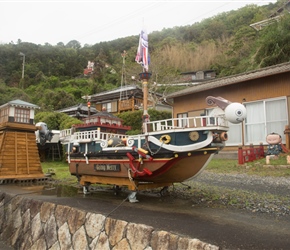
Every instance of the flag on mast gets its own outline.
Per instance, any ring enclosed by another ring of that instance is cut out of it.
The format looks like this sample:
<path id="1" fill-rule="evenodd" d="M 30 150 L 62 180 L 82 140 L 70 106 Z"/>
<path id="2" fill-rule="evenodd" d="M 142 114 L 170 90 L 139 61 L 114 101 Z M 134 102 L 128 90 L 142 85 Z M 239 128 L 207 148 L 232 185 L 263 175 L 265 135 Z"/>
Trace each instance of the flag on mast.
<path id="1" fill-rule="evenodd" d="M 149 67 L 150 59 L 148 48 L 148 37 L 147 32 L 145 28 L 144 27 L 141 31 L 139 41 L 139 43 L 135 60 L 137 63 L 141 64 L 145 71 L 148 71 Z"/>

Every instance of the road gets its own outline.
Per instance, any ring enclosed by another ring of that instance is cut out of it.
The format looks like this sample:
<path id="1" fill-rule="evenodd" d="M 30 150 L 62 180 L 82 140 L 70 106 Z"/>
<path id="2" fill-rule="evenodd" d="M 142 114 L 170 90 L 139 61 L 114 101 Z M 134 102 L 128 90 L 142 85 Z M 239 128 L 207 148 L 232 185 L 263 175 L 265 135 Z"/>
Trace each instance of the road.
<path id="1" fill-rule="evenodd" d="M 157 230 L 163 230 L 201 240 L 208 243 L 219 246 L 222 249 L 243 249 L 247 250 L 276 249 L 289 249 L 290 243 L 290 221 L 288 217 L 283 217 L 279 218 L 261 214 L 255 214 L 236 209 L 228 209 L 201 207 L 193 205 L 190 200 L 175 198 L 171 196 L 161 197 L 155 194 L 138 194 L 139 203 L 129 203 L 126 199 L 128 193 L 122 192 L 118 195 L 114 194 L 113 190 L 105 189 L 93 191 L 90 195 L 85 196 L 72 188 L 65 190 L 61 187 L 54 189 L 45 190 L 46 188 L 42 186 L 23 186 L 1 185 L 0 190 L 13 195 L 20 195 L 31 198 L 43 200 L 57 204 L 65 205 L 96 213 L 100 213 L 116 219 L 120 219 L 130 222 L 146 224 L 153 227 Z"/>

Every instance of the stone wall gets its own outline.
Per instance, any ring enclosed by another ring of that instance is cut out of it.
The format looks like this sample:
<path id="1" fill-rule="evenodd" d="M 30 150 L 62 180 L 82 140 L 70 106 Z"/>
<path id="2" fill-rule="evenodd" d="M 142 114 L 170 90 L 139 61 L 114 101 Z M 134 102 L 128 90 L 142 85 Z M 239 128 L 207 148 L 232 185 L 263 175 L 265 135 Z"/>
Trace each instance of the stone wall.
<path id="1" fill-rule="evenodd" d="M 193 249 L 216 250 L 219 248 L 196 239 L 187 238 L 169 232 L 156 230 L 152 227 L 142 224 L 137 224 L 110 218 L 100 214 L 96 214 L 73 208 L 66 206 L 30 199 L 19 196 L 13 196 L 0 192 L 0 240 L 16 249 L 34 249 L 67 250 L 65 249 L 76 250 L 96 249 L 109 250 L 151 250 L 156 249 L 160 250 Z"/>

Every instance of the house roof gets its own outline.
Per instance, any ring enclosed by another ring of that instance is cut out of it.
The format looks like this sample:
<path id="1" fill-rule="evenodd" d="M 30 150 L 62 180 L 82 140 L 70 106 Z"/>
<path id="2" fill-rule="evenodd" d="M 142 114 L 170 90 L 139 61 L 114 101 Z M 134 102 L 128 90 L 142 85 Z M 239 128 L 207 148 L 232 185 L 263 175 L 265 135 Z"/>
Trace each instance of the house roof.
<path id="1" fill-rule="evenodd" d="M 90 101 L 93 102 L 97 102 L 95 103 L 106 101 L 115 100 L 120 98 L 120 93 L 123 92 L 124 94 L 124 98 L 128 98 L 126 97 L 129 96 L 131 91 L 132 91 L 135 93 L 135 97 L 143 98 L 143 93 L 141 88 L 135 85 L 126 85 L 128 86 L 123 86 L 112 90 L 106 91 L 91 95 L 90 97 Z"/>
<path id="2" fill-rule="evenodd" d="M 112 90 L 106 91 L 100 93 L 94 94 L 90 96 L 90 101 L 96 103 L 104 102 L 105 101 L 116 100 L 120 99 L 120 93 L 123 92 L 123 96 L 122 97 L 126 99 L 131 93 L 132 90 L 134 93 L 134 97 L 137 98 L 143 99 L 143 92 L 142 88 L 136 85 L 127 85 Z M 161 94 L 157 93 L 155 93 L 155 95 L 159 96 L 163 96 Z"/>
<path id="3" fill-rule="evenodd" d="M 84 111 L 88 111 L 88 109 L 87 104 L 79 103 L 81 104 L 76 104 L 76 105 L 65 108 L 58 110 L 55 111 L 63 113 L 67 112 L 76 111 L 79 109 Z M 97 110 L 93 107 L 91 105 L 90 109 L 90 113 L 91 112 L 95 113 L 99 111 Z"/>
<path id="4" fill-rule="evenodd" d="M 12 106 L 24 108 L 35 109 L 39 109 L 40 107 L 34 104 L 29 103 L 21 100 L 19 99 L 15 99 L 17 100 L 10 101 L 7 103 L 1 106 L 0 107 L 1 108 L 5 106 Z"/>
<path id="5" fill-rule="evenodd" d="M 134 90 L 138 89 L 136 90 L 141 90 L 141 88 L 135 85 L 129 85 L 121 87 L 111 90 L 107 91 L 106 91 L 96 94 L 91 95 L 91 99 L 92 97 L 96 97 L 106 95 L 110 95 L 115 93 L 119 93 L 118 94 L 122 91 L 127 91 Z"/>
<path id="6" fill-rule="evenodd" d="M 229 85 L 239 83 L 245 81 L 252 80 L 265 77 L 272 75 L 284 73 L 290 71 L 290 63 L 289 62 L 285 63 L 284 63 L 259 69 L 257 70 L 249 71 L 245 73 L 238 74 L 231 76 L 220 78 L 216 78 L 212 80 L 209 80 L 205 82 L 197 84 L 193 86 L 182 90 L 171 94 L 166 97 L 167 98 L 173 98 L 178 97 L 203 91 L 220 87 L 228 86 Z"/>

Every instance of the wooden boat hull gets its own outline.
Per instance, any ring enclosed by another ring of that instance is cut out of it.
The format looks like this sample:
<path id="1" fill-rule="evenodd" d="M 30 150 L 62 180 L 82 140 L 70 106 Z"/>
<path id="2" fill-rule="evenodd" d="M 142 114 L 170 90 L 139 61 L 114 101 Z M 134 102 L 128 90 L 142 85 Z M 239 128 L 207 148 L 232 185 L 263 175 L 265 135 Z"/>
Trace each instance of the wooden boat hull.
<path id="1" fill-rule="evenodd" d="M 173 183 L 182 182 L 197 175 L 208 163 L 217 149 L 215 148 L 208 148 L 208 150 L 202 150 L 184 154 L 175 154 L 170 158 L 143 159 L 141 164 L 138 158 L 133 161 L 136 172 L 130 165 L 130 159 L 126 158 L 116 159 L 92 158 L 87 161 L 85 159 L 75 158 L 71 159 L 69 166 L 69 171 L 78 178 L 81 184 L 85 186 L 92 184 L 111 184 L 128 186 L 131 190 L 173 185 Z"/>

